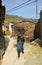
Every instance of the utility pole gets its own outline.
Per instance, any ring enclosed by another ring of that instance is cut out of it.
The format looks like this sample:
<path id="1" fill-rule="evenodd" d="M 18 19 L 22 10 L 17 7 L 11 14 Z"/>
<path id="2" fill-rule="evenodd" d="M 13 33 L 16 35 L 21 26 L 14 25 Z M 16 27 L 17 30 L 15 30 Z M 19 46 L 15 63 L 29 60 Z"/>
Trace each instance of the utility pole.
<path id="1" fill-rule="evenodd" d="M 36 0 L 36 18 L 38 18 L 38 0 Z"/>

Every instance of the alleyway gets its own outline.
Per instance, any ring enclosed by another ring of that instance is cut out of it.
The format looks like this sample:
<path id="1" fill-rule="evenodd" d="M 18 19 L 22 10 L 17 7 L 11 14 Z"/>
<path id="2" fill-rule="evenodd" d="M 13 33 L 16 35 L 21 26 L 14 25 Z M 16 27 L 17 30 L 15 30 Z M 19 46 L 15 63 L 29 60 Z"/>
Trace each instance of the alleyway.
<path id="1" fill-rule="evenodd" d="M 17 54 L 17 50 L 15 44 L 16 46 L 16 39 L 14 38 L 8 38 L 10 39 L 8 47 L 3 58 L 2 65 L 24 65 L 25 59 L 24 60 L 25 54 L 22 54 L 22 52 L 19 59 L 18 60 Z"/>
<path id="2" fill-rule="evenodd" d="M 2 65 L 42 65 L 42 48 L 38 47 L 40 46 L 29 45 L 28 43 L 28 46 L 25 42 L 24 49 L 24 54 L 21 53 L 19 60 L 17 56 L 16 45 L 16 40 L 17 39 L 8 37 L 9 41 L 9 43 L 6 51 L 2 61 Z"/>

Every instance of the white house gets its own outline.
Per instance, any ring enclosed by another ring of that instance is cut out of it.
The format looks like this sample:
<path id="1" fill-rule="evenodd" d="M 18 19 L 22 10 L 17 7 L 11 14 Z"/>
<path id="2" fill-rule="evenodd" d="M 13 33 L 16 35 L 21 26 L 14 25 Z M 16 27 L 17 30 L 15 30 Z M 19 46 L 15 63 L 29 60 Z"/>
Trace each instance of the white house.
<path id="1" fill-rule="evenodd" d="M 14 25 L 15 24 L 9 23 L 9 29 L 11 37 L 13 34 L 13 31 L 14 27 L 13 29 Z"/>

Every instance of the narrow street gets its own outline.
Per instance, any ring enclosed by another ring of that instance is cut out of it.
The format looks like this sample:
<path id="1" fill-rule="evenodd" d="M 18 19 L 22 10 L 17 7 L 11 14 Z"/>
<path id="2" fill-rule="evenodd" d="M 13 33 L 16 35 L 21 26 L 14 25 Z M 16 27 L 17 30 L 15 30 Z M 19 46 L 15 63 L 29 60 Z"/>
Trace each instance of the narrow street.
<path id="1" fill-rule="evenodd" d="M 29 44 L 30 43 L 26 44 L 25 42 L 24 47 L 24 54 L 21 53 L 20 56 L 20 58 L 17 57 L 17 51 L 16 42 L 16 38 L 14 38 L 7 37 L 6 40 L 8 38 L 9 40 L 9 42 L 7 43 L 9 43 L 4 56 L 2 62 L 2 64 L 0 65 L 42 65 L 42 48 L 38 46 Z"/>
<path id="2" fill-rule="evenodd" d="M 17 52 L 16 43 L 16 39 L 14 38 L 9 38 L 10 40 L 9 39 L 9 44 L 5 53 L 4 57 L 3 58 L 2 65 L 24 65 L 25 59 L 24 59 L 26 52 L 25 50 L 23 55 L 21 52 L 20 57 L 18 60 Z"/>

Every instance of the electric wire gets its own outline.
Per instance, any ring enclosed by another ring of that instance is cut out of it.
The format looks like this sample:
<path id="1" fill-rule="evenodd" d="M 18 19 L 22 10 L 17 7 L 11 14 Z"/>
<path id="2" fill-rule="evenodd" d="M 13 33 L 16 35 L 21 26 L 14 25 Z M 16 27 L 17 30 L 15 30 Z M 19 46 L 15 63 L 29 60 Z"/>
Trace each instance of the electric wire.
<path id="1" fill-rule="evenodd" d="M 15 11 L 32 3 L 36 2 L 36 1 L 32 1 L 32 2 L 30 2 L 31 0 L 29 0 L 21 4 L 8 10 L 8 11 L 5 12 L 9 12 L 11 11 L 14 10 Z M 28 3 L 29 2 L 29 3 Z"/>

